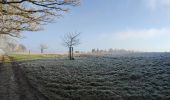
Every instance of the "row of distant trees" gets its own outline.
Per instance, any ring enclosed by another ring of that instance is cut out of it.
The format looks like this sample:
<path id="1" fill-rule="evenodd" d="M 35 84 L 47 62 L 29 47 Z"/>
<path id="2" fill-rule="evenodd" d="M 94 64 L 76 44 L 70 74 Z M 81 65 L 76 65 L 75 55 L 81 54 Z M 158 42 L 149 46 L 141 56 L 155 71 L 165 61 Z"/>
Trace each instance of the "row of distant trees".
<path id="1" fill-rule="evenodd" d="M 25 52 L 26 51 L 26 47 L 22 44 L 19 43 L 14 39 L 8 36 L 4 35 L 0 35 L 0 49 L 1 49 L 5 52 Z"/>
<path id="2" fill-rule="evenodd" d="M 129 53 L 133 53 L 135 52 L 131 50 L 119 49 L 115 49 L 111 48 L 107 50 L 105 49 L 106 50 L 98 49 L 92 49 L 92 51 L 90 52 L 95 53 L 104 54 L 102 53 L 108 54 L 112 54 L 112 53 L 116 54 Z"/>

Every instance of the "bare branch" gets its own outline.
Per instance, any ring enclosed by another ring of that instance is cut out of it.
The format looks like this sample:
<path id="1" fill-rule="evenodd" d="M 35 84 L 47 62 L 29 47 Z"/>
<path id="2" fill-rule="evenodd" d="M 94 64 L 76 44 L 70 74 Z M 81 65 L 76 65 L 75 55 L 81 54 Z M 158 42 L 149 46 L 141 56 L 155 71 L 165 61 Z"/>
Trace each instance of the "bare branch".
<path id="1" fill-rule="evenodd" d="M 54 21 L 54 17 L 58 17 L 62 16 L 62 12 L 67 12 L 70 5 L 71 6 L 76 6 L 80 4 L 80 0 L 0 0 L 0 30 L 4 35 L 4 33 L 9 35 L 12 36 L 17 36 L 17 34 L 22 32 L 25 31 L 38 31 L 43 28 L 41 26 Z"/>
<path id="2" fill-rule="evenodd" d="M 75 33 L 77 32 L 73 33 L 69 33 L 64 36 L 63 41 L 63 45 L 67 47 L 70 47 L 75 46 L 80 44 L 80 40 L 79 39 L 80 33 Z"/>

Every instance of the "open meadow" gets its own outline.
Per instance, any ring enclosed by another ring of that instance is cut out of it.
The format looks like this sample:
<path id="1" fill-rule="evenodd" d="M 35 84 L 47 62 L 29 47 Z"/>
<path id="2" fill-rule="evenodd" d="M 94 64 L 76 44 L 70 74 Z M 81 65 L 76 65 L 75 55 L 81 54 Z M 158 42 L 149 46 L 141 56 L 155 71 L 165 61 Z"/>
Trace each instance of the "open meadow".
<path id="1" fill-rule="evenodd" d="M 145 56 L 137 55 L 139 56 L 122 56 L 116 57 L 112 56 L 88 57 L 78 57 L 74 60 L 62 59 L 49 59 L 35 60 L 19 62 L 15 63 L 24 73 L 24 75 L 33 88 L 37 90 L 47 98 L 50 100 L 110 100 L 169 100 L 170 98 L 170 54 L 158 54 L 156 55 L 150 54 L 150 57 L 147 53 Z"/>
<path id="2" fill-rule="evenodd" d="M 16 62 L 17 61 L 22 61 L 27 60 L 25 61 L 29 60 L 42 59 L 54 58 L 58 58 L 64 56 L 60 54 L 19 54 L 15 53 L 17 54 L 12 53 L 14 54 L 9 54 L 9 56 L 14 58 Z"/>

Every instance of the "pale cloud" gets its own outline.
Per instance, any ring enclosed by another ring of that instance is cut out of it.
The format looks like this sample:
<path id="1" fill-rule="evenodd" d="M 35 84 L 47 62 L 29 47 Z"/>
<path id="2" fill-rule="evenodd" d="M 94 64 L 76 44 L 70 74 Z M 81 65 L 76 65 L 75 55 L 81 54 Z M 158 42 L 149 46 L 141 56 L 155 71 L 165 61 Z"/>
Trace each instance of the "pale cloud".
<path id="1" fill-rule="evenodd" d="M 127 39 L 135 40 L 139 40 L 137 39 L 143 40 L 147 40 L 156 38 L 170 36 L 170 29 L 166 28 L 161 28 L 159 29 L 155 28 L 151 28 L 149 29 L 129 29 L 119 32 L 107 33 L 103 33 L 98 35 L 98 40 L 102 41 L 103 40 L 129 40 Z"/>
<path id="2" fill-rule="evenodd" d="M 170 42 L 170 28 L 152 28 L 148 29 L 128 29 L 120 32 L 116 32 L 106 33 L 98 34 L 93 41 L 90 42 L 95 44 L 94 47 L 105 48 L 111 48 L 109 47 L 116 48 L 120 48 L 132 50 L 141 51 L 165 51 L 170 50 L 170 46 L 169 48 Z"/>
<path id="3" fill-rule="evenodd" d="M 149 2 L 147 3 L 148 5 L 151 9 L 151 10 L 155 10 L 157 5 L 157 0 L 148 0 L 144 2 Z"/>
<path id="4" fill-rule="evenodd" d="M 162 36 L 164 36 L 168 34 L 169 31 L 170 33 L 170 30 L 165 28 L 160 29 L 152 28 L 150 29 L 143 29 L 139 30 L 129 29 L 126 31 L 122 32 L 114 33 L 114 37 L 116 37 L 118 39 L 151 39 L 156 38 Z"/>
<path id="5" fill-rule="evenodd" d="M 144 1 L 151 10 L 155 10 L 159 8 L 160 9 L 161 8 L 166 9 L 164 8 L 169 9 L 170 9 L 170 0 L 144 0 Z"/>

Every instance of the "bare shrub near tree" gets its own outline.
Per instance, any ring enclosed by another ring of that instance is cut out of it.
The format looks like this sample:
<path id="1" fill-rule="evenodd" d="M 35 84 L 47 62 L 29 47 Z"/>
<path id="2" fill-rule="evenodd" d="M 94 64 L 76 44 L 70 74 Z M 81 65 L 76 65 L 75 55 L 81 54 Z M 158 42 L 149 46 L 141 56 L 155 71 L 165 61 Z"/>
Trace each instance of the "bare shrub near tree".
<path id="1" fill-rule="evenodd" d="M 81 0 L 0 0 L 0 34 L 6 34 L 15 37 L 19 37 L 21 32 L 26 31 L 37 31 L 41 29 L 42 28 L 41 26 L 51 22 L 53 22 L 54 17 L 57 17 L 62 16 L 63 12 L 67 12 L 70 5 L 71 6 L 75 6 L 79 5 L 80 1 Z"/>
<path id="2" fill-rule="evenodd" d="M 40 44 L 40 47 L 41 53 L 44 53 L 44 50 L 47 49 L 48 49 L 48 45 L 44 44 Z"/>
<path id="3" fill-rule="evenodd" d="M 73 47 L 79 45 L 80 43 L 80 38 L 79 40 L 80 33 L 75 33 L 77 32 L 73 33 L 69 33 L 64 36 L 63 40 L 63 44 L 66 48 L 67 46 L 69 50 L 69 56 L 68 56 L 70 60 L 74 60 L 74 54 L 73 56 L 74 51 Z"/>

